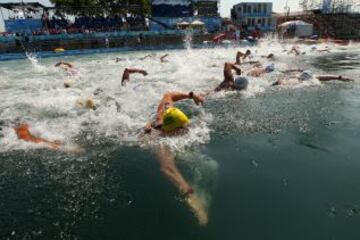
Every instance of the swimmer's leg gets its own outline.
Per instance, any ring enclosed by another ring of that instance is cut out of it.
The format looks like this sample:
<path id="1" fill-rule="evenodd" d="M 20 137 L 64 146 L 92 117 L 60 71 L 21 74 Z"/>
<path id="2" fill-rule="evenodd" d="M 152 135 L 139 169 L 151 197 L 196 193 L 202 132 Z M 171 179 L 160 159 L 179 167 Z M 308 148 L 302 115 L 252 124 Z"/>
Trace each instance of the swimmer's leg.
<path id="1" fill-rule="evenodd" d="M 208 222 L 208 215 L 205 207 L 202 201 L 193 193 L 193 189 L 190 186 L 186 181 L 178 170 L 175 164 L 175 156 L 168 147 L 164 146 L 160 146 L 156 151 L 162 172 L 167 176 L 169 180 L 173 182 L 179 190 L 182 193 L 186 195 L 186 202 L 192 211 L 195 215 L 200 225 L 206 225 Z"/>
<path id="2" fill-rule="evenodd" d="M 173 182 L 182 194 L 187 194 L 192 192 L 193 191 L 189 184 L 187 183 L 177 168 L 175 162 L 175 157 L 174 155 L 168 147 L 164 146 L 160 146 L 157 151 L 158 161 L 159 159 L 160 167 L 161 171 L 166 175 L 171 182 Z"/>

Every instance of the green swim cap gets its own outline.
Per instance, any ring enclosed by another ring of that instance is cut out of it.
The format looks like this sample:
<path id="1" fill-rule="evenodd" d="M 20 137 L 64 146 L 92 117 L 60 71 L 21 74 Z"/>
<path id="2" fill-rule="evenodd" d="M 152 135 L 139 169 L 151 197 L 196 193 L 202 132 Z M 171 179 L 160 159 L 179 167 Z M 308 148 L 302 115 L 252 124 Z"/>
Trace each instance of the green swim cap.
<path id="1" fill-rule="evenodd" d="M 166 132 L 171 132 L 179 128 L 181 128 L 185 126 L 190 122 L 188 118 L 182 111 L 177 108 L 170 108 L 166 110 L 163 116 L 163 122 L 162 129 Z"/>

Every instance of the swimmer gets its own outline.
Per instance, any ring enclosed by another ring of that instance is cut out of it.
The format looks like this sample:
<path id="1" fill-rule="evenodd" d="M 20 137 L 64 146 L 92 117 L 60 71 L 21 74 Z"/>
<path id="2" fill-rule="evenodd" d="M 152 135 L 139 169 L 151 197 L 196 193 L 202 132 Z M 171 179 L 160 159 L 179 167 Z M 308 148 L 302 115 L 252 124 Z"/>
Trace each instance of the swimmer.
<path id="1" fill-rule="evenodd" d="M 166 58 L 170 55 L 166 54 L 161 57 L 160 58 L 161 63 L 164 63 L 169 62 Z"/>
<path id="2" fill-rule="evenodd" d="M 266 56 L 264 55 L 260 57 L 263 58 L 274 60 L 275 56 L 273 53 L 271 53 Z"/>
<path id="3" fill-rule="evenodd" d="M 270 64 L 265 67 L 264 67 L 260 65 L 255 66 L 246 74 L 249 76 L 255 77 L 259 77 L 267 73 L 270 73 L 274 71 L 275 70 L 275 66 L 274 64 Z"/>
<path id="4" fill-rule="evenodd" d="M 68 68 L 74 68 L 74 67 L 71 63 L 65 62 L 60 61 L 60 63 L 59 61 L 56 65 L 55 63 L 55 67 Z"/>
<path id="5" fill-rule="evenodd" d="M 73 75 L 77 74 L 77 72 L 74 67 L 71 63 L 65 62 L 60 61 L 60 63 L 59 61 L 56 65 L 55 63 L 55 67 L 59 67 L 66 71 L 68 74 Z"/>
<path id="6" fill-rule="evenodd" d="M 64 84 L 64 88 L 70 88 L 71 86 L 71 84 L 69 82 L 65 81 Z"/>
<path id="7" fill-rule="evenodd" d="M 64 81 L 64 88 L 70 88 L 74 85 L 74 81 L 69 79 L 68 79 Z"/>
<path id="8" fill-rule="evenodd" d="M 156 117 L 156 121 L 152 123 L 150 123 L 145 127 L 145 131 L 146 133 L 150 133 L 153 129 L 159 130 L 166 135 L 166 134 L 171 133 L 167 131 L 163 131 L 163 127 L 164 121 L 163 122 L 164 113 L 170 108 L 174 108 L 174 104 L 175 102 L 187 99 L 192 99 L 195 103 L 197 105 L 203 104 L 204 100 L 205 99 L 201 96 L 193 93 L 194 92 L 187 93 L 171 92 L 167 92 L 163 97 L 158 107 Z M 180 126 L 179 129 L 184 127 L 185 126 Z"/>
<path id="9" fill-rule="evenodd" d="M 117 63 L 123 61 L 127 60 L 126 59 L 118 57 L 116 57 L 115 62 Z"/>
<path id="10" fill-rule="evenodd" d="M 330 50 L 328 46 L 327 46 L 323 49 L 317 49 L 317 48 L 315 45 L 313 48 L 312 46 L 311 52 L 312 52 L 316 51 L 320 53 L 325 52 L 330 53 Z"/>
<path id="11" fill-rule="evenodd" d="M 252 52 L 248 49 L 245 53 L 245 54 L 239 51 L 237 52 L 236 59 L 236 63 L 234 64 L 241 65 L 241 58 L 244 62 L 245 59 L 250 57 L 251 53 Z"/>
<path id="12" fill-rule="evenodd" d="M 236 71 L 236 75 L 241 75 L 242 72 L 240 68 L 231 63 L 225 63 L 224 66 L 224 81 L 213 91 L 217 92 L 222 91 L 226 91 L 241 90 L 246 88 L 248 84 L 247 78 L 239 77 L 235 79 L 233 74 L 233 70 Z"/>
<path id="13" fill-rule="evenodd" d="M 289 52 L 288 50 L 288 54 L 295 54 L 295 56 L 299 56 L 300 54 L 300 52 L 297 46 L 293 46 Z"/>
<path id="14" fill-rule="evenodd" d="M 303 72 L 291 75 L 290 77 L 283 79 L 279 80 L 272 84 L 272 86 L 285 85 L 291 85 L 299 83 L 313 79 L 316 79 L 322 82 L 336 80 L 344 82 L 349 82 L 354 81 L 354 80 L 348 77 L 343 76 L 339 75 L 314 75 L 309 71 L 303 71 Z"/>
<path id="15" fill-rule="evenodd" d="M 156 56 L 156 54 L 154 53 L 146 55 L 143 57 L 139 59 L 142 61 L 148 58 L 152 58 Z"/>
<path id="16" fill-rule="evenodd" d="M 305 70 L 297 68 L 295 69 L 291 69 L 280 71 L 280 72 L 284 74 L 291 73 L 302 72 Z"/>
<path id="17" fill-rule="evenodd" d="M 50 148 L 58 151 L 63 144 L 59 142 L 55 141 L 54 142 L 38 137 L 33 136 L 30 132 L 30 125 L 26 124 L 27 123 L 22 123 L 15 127 L 14 128 L 15 131 L 19 139 L 24 141 L 33 143 L 38 144 L 43 143 L 49 147 Z"/>
<path id="18" fill-rule="evenodd" d="M 139 73 L 144 75 L 145 76 L 149 74 L 144 70 L 138 69 L 134 69 L 126 68 L 124 71 L 122 78 L 122 80 L 121 85 L 123 86 L 127 85 L 125 84 L 130 81 L 130 75 L 135 73 Z"/>
<path id="19" fill-rule="evenodd" d="M 88 109 L 90 110 L 94 110 L 94 112 L 97 108 L 93 99 L 90 97 L 91 98 L 83 99 L 78 99 L 76 102 L 76 106 L 82 108 Z"/>
<path id="20" fill-rule="evenodd" d="M 186 129 L 189 124 L 189 121 L 186 115 L 174 106 L 175 102 L 187 99 L 192 99 L 195 103 L 197 105 L 203 104 L 204 100 L 202 97 L 192 92 L 188 93 L 172 92 L 168 92 L 163 97 L 157 109 L 156 120 L 152 123 L 147 124 L 145 128 L 145 134 L 153 134 L 156 132 L 163 136 L 173 136 L 186 133 Z M 196 195 L 193 188 L 186 181 L 176 166 L 174 153 L 170 149 L 170 148 L 164 145 L 161 145 L 156 148 L 156 154 L 159 161 L 161 171 L 178 189 L 180 193 L 184 195 L 186 202 L 197 218 L 200 225 L 206 225 L 208 221 L 207 213 L 204 205 L 200 199 Z"/>

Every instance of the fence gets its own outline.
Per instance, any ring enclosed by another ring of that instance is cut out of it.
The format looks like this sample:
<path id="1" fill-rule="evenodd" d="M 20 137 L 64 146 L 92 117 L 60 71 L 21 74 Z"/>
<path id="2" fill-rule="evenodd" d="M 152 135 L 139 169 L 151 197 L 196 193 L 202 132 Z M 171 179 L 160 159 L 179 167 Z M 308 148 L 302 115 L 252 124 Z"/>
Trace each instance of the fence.
<path id="1" fill-rule="evenodd" d="M 126 31 L 98 33 L 91 33 L 85 34 L 87 33 L 68 34 L 48 35 L 30 36 L 29 41 L 54 41 L 65 40 L 63 41 L 70 40 L 85 40 L 113 38 L 137 37 L 143 36 L 144 37 L 149 36 L 172 35 L 184 35 L 183 31 L 177 30 L 167 30 L 162 32 L 150 31 L 152 32 L 146 31 Z M 0 43 L 12 42 L 16 40 L 23 40 L 22 37 L 14 36 L 2 36 L 0 39 Z"/>

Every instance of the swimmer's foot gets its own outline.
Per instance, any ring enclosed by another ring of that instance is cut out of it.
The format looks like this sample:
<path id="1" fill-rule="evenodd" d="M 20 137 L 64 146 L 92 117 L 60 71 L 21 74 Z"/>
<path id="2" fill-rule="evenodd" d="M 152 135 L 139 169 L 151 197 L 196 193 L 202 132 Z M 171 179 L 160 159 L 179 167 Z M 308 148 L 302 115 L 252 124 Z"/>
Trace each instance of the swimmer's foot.
<path id="1" fill-rule="evenodd" d="M 207 225 L 208 221 L 208 216 L 207 212 L 203 203 L 198 197 L 193 194 L 190 194 L 186 199 L 186 201 L 189 206 L 196 217 L 200 225 L 203 226 Z"/>

